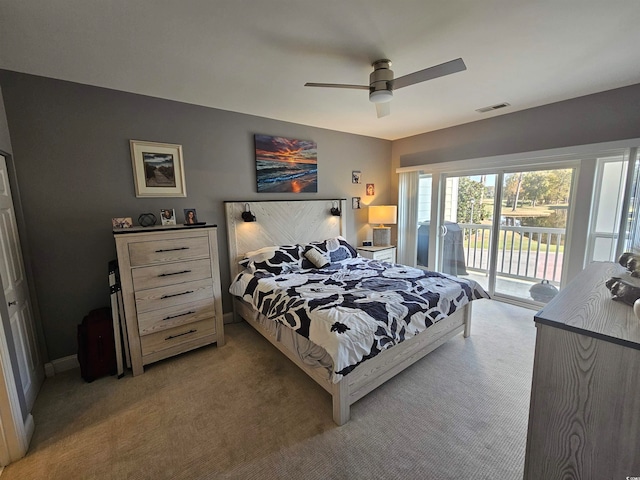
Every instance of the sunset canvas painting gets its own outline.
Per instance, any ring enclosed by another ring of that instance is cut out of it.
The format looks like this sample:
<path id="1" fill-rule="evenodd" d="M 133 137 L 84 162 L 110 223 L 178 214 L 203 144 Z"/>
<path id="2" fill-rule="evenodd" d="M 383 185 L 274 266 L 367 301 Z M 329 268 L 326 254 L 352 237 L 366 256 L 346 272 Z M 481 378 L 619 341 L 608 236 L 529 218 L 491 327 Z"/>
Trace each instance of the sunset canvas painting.
<path id="1" fill-rule="evenodd" d="M 311 141 L 291 139 L 257 134 L 255 136 L 257 183 L 258 192 L 266 192 L 281 193 L 285 192 L 296 193 L 317 193 L 317 144 Z"/>

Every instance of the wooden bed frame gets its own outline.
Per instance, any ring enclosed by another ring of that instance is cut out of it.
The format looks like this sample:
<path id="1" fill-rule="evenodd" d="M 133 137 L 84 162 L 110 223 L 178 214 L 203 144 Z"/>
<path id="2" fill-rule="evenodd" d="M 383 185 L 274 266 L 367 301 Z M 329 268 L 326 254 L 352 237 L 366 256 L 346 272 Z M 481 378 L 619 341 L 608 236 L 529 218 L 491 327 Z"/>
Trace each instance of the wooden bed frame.
<path id="1" fill-rule="evenodd" d="M 346 237 L 345 199 L 332 200 L 269 201 L 257 202 L 225 202 L 231 277 L 235 277 L 240 268 L 238 263 L 245 253 L 265 246 L 307 243 L 341 235 Z M 304 364 L 297 356 L 281 343 L 257 321 L 259 313 L 249 304 L 234 296 L 234 318 L 245 320 L 329 393 L 333 400 L 333 418 L 336 424 L 343 425 L 350 419 L 350 406 L 361 398 L 459 333 L 463 333 L 465 338 L 470 335 L 471 307 L 470 303 L 450 316 L 436 323 L 418 335 L 378 354 L 373 358 L 363 362 L 337 383 L 332 383 L 319 368 L 314 368 Z M 246 223 L 240 217 L 247 205 L 257 218 L 256 222 Z M 332 216 L 329 211 L 338 204 L 343 216 Z"/>

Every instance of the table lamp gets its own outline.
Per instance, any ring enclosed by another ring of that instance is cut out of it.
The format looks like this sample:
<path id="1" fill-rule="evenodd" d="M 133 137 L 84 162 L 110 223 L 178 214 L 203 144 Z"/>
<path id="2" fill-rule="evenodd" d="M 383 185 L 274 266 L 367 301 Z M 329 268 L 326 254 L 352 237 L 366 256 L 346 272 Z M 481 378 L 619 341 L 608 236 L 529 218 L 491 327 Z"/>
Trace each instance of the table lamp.
<path id="1" fill-rule="evenodd" d="M 391 227 L 385 227 L 384 224 L 395 224 L 397 217 L 397 206 L 393 205 L 381 205 L 379 206 L 369 206 L 368 215 L 368 220 L 370 224 L 377 224 L 378 226 L 373 226 L 373 246 L 386 246 L 390 245 L 391 233 Z"/>

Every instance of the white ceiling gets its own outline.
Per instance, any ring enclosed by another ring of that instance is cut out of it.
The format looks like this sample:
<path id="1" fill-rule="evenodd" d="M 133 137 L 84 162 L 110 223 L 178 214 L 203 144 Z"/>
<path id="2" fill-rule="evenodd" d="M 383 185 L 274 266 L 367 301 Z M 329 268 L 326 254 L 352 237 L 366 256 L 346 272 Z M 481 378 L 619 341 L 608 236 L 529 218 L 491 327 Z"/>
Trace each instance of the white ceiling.
<path id="1" fill-rule="evenodd" d="M 0 68 L 18 71 L 352 133 L 388 139 L 396 139 L 640 82 L 640 0 L 247 0 L 0 0 Z M 395 91 L 390 116 L 378 119 L 365 91 L 303 87 L 305 82 L 353 83 L 367 85 L 372 60 L 391 58 L 396 77 L 460 57 L 464 59 L 468 70 Z M 511 107 L 485 114 L 476 113 L 476 109 L 507 101 Z"/>

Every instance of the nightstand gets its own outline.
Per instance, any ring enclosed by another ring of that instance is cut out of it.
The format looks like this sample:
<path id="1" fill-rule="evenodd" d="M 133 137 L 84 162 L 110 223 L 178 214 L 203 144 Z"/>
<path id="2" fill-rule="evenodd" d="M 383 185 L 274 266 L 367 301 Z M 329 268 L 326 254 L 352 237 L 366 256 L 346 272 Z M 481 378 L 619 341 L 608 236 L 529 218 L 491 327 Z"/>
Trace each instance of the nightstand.
<path id="1" fill-rule="evenodd" d="M 366 258 L 393 263 L 397 262 L 396 261 L 396 246 L 367 246 L 365 247 L 357 247 L 357 250 L 360 255 Z"/>

